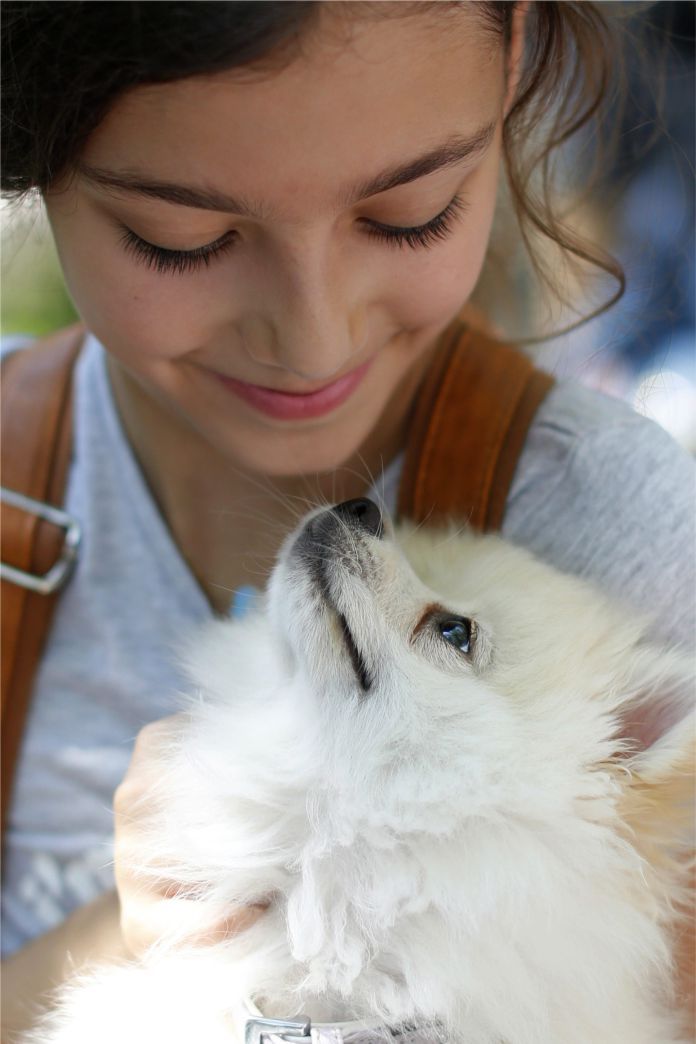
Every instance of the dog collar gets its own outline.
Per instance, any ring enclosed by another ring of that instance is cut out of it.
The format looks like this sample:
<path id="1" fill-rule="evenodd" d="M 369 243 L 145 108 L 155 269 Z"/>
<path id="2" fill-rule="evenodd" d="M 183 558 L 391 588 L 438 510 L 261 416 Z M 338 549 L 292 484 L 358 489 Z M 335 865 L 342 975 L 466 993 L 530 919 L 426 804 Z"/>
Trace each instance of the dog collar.
<path id="1" fill-rule="evenodd" d="M 407 1027 L 394 1028 L 365 1021 L 326 1023 L 313 1022 L 309 1017 L 300 1015 L 290 1019 L 275 1019 L 265 1017 L 250 998 L 241 1003 L 237 1020 L 243 1031 L 239 1038 L 246 1044 L 433 1044 L 415 1029 Z"/>

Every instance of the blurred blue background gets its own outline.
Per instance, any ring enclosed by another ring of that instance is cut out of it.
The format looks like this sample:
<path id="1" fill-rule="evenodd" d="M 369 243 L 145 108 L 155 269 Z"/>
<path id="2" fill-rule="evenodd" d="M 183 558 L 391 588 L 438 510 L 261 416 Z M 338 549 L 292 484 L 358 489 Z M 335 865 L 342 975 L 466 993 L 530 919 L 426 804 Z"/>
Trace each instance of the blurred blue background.
<path id="1" fill-rule="evenodd" d="M 696 218 L 695 143 L 695 4 L 688 0 L 643 4 L 626 29 L 641 40 L 645 56 L 628 47 L 629 99 L 617 131 L 615 162 L 602 187 L 607 212 L 596 217 L 609 223 L 604 236 L 607 248 L 621 262 L 627 279 L 623 298 L 606 313 L 572 333 L 542 346 L 541 354 L 555 370 L 578 377 L 585 383 L 631 402 L 636 409 L 656 419 L 692 452 L 696 454 L 696 286 L 694 230 Z"/>

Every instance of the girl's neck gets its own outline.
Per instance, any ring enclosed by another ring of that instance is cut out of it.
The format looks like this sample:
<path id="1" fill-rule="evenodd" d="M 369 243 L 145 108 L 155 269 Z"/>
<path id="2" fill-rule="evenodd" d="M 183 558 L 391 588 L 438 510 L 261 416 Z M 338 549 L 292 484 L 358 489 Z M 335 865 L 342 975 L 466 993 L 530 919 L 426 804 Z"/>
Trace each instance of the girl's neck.
<path id="1" fill-rule="evenodd" d="M 124 428 L 147 483 L 173 539 L 214 610 L 227 613 L 234 590 L 243 585 L 264 586 L 284 538 L 311 507 L 364 495 L 375 483 L 379 489 L 380 474 L 403 448 L 410 406 L 428 360 L 424 359 L 394 396 L 379 425 L 353 458 L 334 471 L 308 476 L 269 477 L 242 470 L 220 454 L 181 418 L 147 392 L 113 357 L 108 357 L 107 365 L 116 405 Z"/>

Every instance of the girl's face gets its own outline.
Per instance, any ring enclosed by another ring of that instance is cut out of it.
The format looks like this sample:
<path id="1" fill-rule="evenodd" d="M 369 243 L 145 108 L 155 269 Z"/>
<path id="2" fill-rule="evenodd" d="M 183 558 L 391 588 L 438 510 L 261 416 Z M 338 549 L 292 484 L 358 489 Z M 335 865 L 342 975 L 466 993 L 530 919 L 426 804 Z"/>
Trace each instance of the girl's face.
<path id="1" fill-rule="evenodd" d="M 268 475 L 294 475 L 329 470 L 352 458 L 387 418 L 407 408 L 410 387 L 436 338 L 469 298 L 482 266 L 494 211 L 505 95 L 504 50 L 471 4 L 353 22 L 350 40 L 327 4 L 318 32 L 308 36 L 298 57 L 282 70 L 253 76 L 241 70 L 135 89 L 118 100 L 86 145 L 76 177 L 47 193 L 47 206 L 71 295 L 86 323 L 107 348 L 121 380 L 182 429 L 191 430 L 235 465 Z"/>

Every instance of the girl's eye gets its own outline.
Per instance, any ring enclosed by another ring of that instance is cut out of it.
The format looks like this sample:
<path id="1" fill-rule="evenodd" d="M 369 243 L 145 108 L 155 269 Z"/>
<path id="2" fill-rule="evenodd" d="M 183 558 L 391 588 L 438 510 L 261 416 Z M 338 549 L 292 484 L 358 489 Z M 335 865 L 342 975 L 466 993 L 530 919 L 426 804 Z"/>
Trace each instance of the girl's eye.
<path id="1" fill-rule="evenodd" d="M 368 235 L 380 239 L 397 246 L 407 245 L 413 248 L 432 245 L 436 241 L 445 239 L 451 233 L 454 220 L 456 216 L 466 213 L 468 205 L 462 196 L 455 196 L 445 209 L 424 225 L 404 228 L 400 227 L 384 225 L 370 221 L 368 225 Z"/>
<path id="2" fill-rule="evenodd" d="M 183 274 L 209 265 L 212 259 L 221 256 L 234 246 L 238 234 L 234 231 L 227 232 L 217 240 L 193 250 L 173 250 L 157 246 L 144 240 L 124 225 L 121 240 L 125 250 L 159 273 L 170 272 Z M 367 234 L 371 237 L 399 246 L 407 245 L 413 248 L 420 246 L 429 246 L 439 240 L 443 240 L 450 234 L 455 217 L 466 212 L 469 206 L 461 196 L 455 196 L 445 209 L 424 225 L 409 227 L 389 226 L 366 220 Z"/>
<path id="3" fill-rule="evenodd" d="M 236 239 L 235 231 L 226 233 L 216 241 L 190 251 L 166 249 L 149 243 L 124 226 L 121 241 L 126 251 L 131 253 L 138 259 L 143 261 L 151 268 L 161 273 L 171 271 L 181 274 L 209 265 L 211 260 L 231 249 Z"/>

